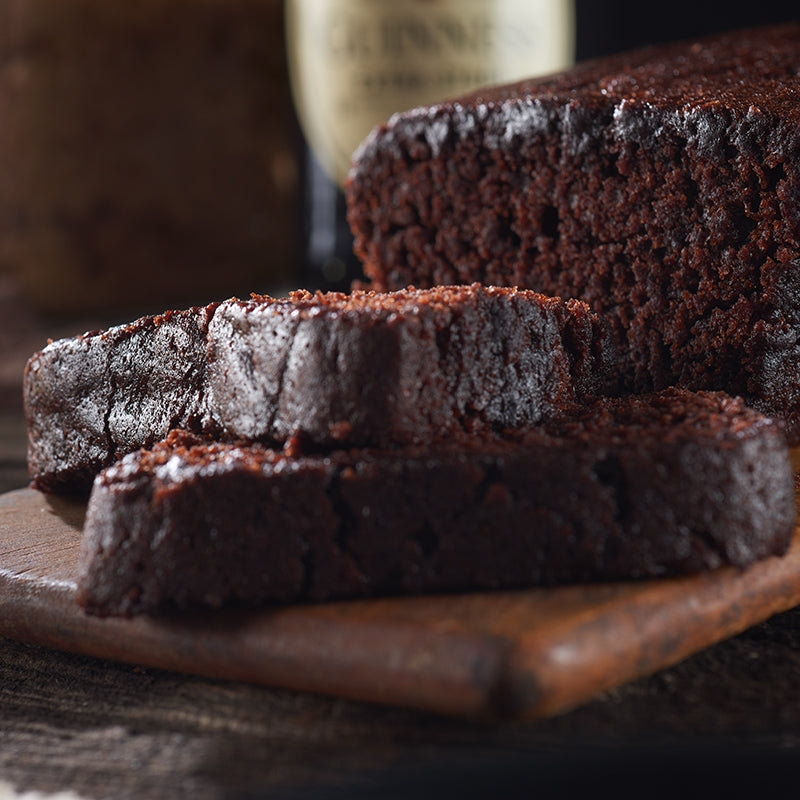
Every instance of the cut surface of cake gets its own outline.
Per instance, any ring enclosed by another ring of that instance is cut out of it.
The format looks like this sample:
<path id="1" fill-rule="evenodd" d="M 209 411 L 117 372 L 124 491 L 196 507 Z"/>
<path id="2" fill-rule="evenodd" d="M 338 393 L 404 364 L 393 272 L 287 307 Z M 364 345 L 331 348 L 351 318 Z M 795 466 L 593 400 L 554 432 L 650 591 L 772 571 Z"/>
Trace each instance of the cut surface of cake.
<path id="1" fill-rule="evenodd" d="M 557 297 L 578 297 L 609 318 L 614 326 L 624 384 L 631 391 L 648 391 L 676 384 L 693 389 L 724 390 L 785 421 L 790 440 L 800 442 L 800 24 L 789 24 L 648 49 L 583 63 L 559 75 L 483 90 L 448 102 L 399 114 L 374 131 L 356 154 L 348 186 L 349 218 L 360 257 L 376 289 L 478 282 L 526 287 Z"/>
<path id="2" fill-rule="evenodd" d="M 583 303 L 546 297 L 533 292 L 477 285 L 410 289 L 389 293 L 368 292 L 315 294 L 299 292 L 281 300 L 224 303 L 217 311 L 209 327 L 209 405 L 223 429 L 237 437 L 283 441 L 298 434 L 316 445 L 390 445 L 425 441 L 452 433 L 532 424 L 549 417 L 571 402 L 600 392 L 611 378 L 614 359 L 609 330 Z"/>
<path id="3" fill-rule="evenodd" d="M 122 455 L 164 438 L 171 429 L 180 428 L 221 439 L 244 438 L 280 444 L 295 438 L 323 447 L 421 442 L 463 431 L 479 431 L 537 423 L 553 415 L 565 405 L 601 391 L 610 379 L 614 357 L 610 330 L 584 303 L 549 298 L 530 291 L 474 285 L 383 293 L 358 291 L 350 295 L 296 292 L 285 298 L 261 296 L 143 318 L 131 324 L 54 342 L 28 360 L 23 391 L 29 434 L 29 466 L 35 487 L 49 491 L 86 490 L 97 472 Z"/>
<path id="4" fill-rule="evenodd" d="M 90 498 L 81 556 L 78 599 L 84 609 L 98 615 L 128 615 L 179 607 L 307 601 L 376 595 L 490 589 L 676 575 L 727 565 L 743 566 L 787 549 L 794 530 L 794 489 L 789 452 L 781 426 L 724 394 L 669 390 L 655 395 L 591 401 L 544 425 L 503 435 L 463 436 L 432 444 L 290 455 L 256 444 L 208 443 L 184 432 L 173 432 L 165 442 L 129 455 L 97 476 Z"/>

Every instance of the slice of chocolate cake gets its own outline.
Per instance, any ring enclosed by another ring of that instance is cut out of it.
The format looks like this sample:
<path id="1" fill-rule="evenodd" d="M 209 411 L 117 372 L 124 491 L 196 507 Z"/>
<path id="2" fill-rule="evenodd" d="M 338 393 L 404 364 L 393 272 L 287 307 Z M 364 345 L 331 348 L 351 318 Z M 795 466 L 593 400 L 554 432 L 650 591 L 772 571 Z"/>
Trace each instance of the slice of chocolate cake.
<path id="1" fill-rule="evenodd" d="M 319 294 L 297 292 L 282 300 L 223 303 L 209 326 L 209 407 L 224 430 L 233 436 L 281 441 L 298 435 L 320 445 L 390 445 L 426 441 L 466 430 L 472 432 L 537 423 L 579 398 L 600 392 L 610 377 L 614 357 L 609 332 L 585 304 L 545 297 L 532 292 L 475 285 L 387 293 Z"/>
<path id="2" fill-rule="evenodd" d="M 198 431 L 211 429 L 212 423 L 205 404 L 207 326 L 215 305 L 140 319 L 132 323 L 53 342 L 29 359 L 24 376 L 24 400 L 28 431 L 28 466 L 35 488 L 47 491 L 81 490 L 90 487 L 95 474 L 120 455 L 163 439 L 175 426 Z"/>
<path id="3" fill-rule="evenodd" d="M 24 391 L 29 431 L 29 463 L 35 487 L 48 491 L 88 490 L 95 473 L 118 457 L 162 438 L 173 428 L 185 428 L 219 438 L 247 438 L 281 444 L 296 437 L 319 446 L 386 445 L 428 440 L 467 430 L 475 432 L 540 422 L 566 405 L 603 389 L 614 359 L 610 331 L 583 303 L 544 297 L 534 292 L 474 285 L 388 293 L 314 294 L 298 291 L 283 299 L 259 296 L 141 320 L 103 332 L 55 342 L 31 358 L 26 369 Z"/>
<path id="4" fill-rule="evenodd" d="M 254 604 L 376 595 L 500 588 L 682 574 L 727 564 L 741 566 L 786 550 L 794 530 L 793 474 L 782 426 L 722 394 L 668 390 L 658 395 L 592 402 L 547 425 L 502 436 L 462 436 L 430 445 L 290 455 L 256 445 L 202 443 L 179 431 L 152 449 L 129 455 L 96 477 L 89 504 L 80 565 L 79 602 L 87 611 L 101 615 L 125 615 L 193 605 Z"/>
<path id="5" fill-rule="evenodd" d="M 445 103 L 400 114 L 373 132 L 357 153 L 348 186 L 349 219 L 367 275 L 379 289 L 473 282 L 525 286 L 553 296 L 582 298 L 614 323 L 625 386 L 637 392 L 676 384 L 695 389 L 719 389 L 743 396 L 754 406 L 785 419 L 792 442 L 800 442 L 800 23 L 638 51 L 585 63 L 559 75 L 485 90 Z"/>

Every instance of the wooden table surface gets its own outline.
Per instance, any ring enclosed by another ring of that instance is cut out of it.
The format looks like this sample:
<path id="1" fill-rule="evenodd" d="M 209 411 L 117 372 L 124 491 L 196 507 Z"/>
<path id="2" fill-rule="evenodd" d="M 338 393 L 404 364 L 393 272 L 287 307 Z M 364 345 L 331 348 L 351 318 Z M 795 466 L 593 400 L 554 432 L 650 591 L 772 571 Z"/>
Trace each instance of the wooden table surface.
<path id="1" fill-rule="evenodd" d="M 93 659 L 0 638 L 0 800 L 6 788 L 49 793 L 70 790 L 82 798 L 349 798 L 502 797 L 517 796 L 568 797 L 610 787 L 616 796 L 661 797 L 721 796 L 796 797 L 796 788 L 787 783 L 800 759 L 800 609 L 786 612 L 671 668 L 602 695 L 569 713 L 539 722 L 513 723 L 465 721 L 238 683 L 222 682 Z M 18 326 L 0 338 L 0 493 L 26 485 L 25 442 L 18 383 L 25 356 L 45 342 L 36 326 Z"/>

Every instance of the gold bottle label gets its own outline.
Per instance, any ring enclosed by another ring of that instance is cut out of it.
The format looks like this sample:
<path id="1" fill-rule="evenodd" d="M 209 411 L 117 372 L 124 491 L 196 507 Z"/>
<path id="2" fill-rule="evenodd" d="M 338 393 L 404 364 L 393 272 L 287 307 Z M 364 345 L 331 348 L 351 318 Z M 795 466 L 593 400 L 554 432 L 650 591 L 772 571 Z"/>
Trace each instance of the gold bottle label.
<path id="1" fill-rule="evenodd" d="M 286 0 L 286 18 L 290 73 L 296 108 L 306 138 L 326 171 L 341 185 L 347 176 L 353 151 L 375 125 L 389 118 L 394 112 L 432 103 L 482 86 L 511 81 L 564 68 L 574 59 L 574 17 L 572 0 Z"/>

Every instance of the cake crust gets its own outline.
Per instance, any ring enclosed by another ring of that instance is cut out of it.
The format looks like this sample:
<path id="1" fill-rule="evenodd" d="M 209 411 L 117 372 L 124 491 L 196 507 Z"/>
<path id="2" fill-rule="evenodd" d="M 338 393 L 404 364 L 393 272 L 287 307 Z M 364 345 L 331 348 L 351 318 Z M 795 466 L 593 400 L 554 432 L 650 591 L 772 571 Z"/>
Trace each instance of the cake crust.
<path id="1" fill-rule="evenodd" d="M 132 323 L 53 342 L 30 358 L 25 368 L 23 394 L 28 434 L 28 466 L 35 488 L 46 491 L 80 490 L 91 485 L 94 475 L 121 455 L 164 438 L 174 426 L 195 431 L 212 431 L 213 425 L 205 404 L 205 352 L 208 321 L 214 310 L 214 305 L 142 318 Z"/>

